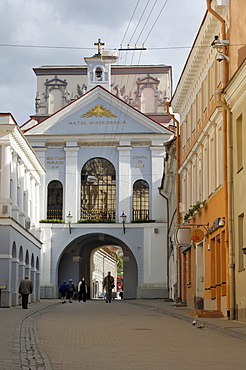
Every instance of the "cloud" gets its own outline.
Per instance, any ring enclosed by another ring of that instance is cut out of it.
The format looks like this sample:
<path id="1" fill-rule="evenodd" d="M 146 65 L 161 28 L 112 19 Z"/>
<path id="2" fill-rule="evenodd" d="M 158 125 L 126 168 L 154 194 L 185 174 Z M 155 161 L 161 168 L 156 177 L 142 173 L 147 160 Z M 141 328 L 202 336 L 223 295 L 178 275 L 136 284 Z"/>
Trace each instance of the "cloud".
<path id="1" fill-rule="evenodd" d="M 130 0 L 95 0 L 91 1 L 81 0 L 38 0 L 5 0 L 0 2 L 0 62 L 0 94 L 1 112 L 11 112 L 19 124 L 25 122 L 34 111 L 36 88 L 36 78 L 31 68 L 43 65 L 84 65 L 84 56 L 92 56 L 96 50 L 94 43 L 99 37 L 105 44 L 105 49 L 118 49 L 124 35 L 137 2 Z M 173 66 L 174 80 L 177 81 L 190 49 L 167 49 L 157 50 L 152 48 L 163 48 L 175 46 L 191 46 L 194 40 L 200 24 L 205 13 L 205 1 L 189 0 L 169 0 L 149 36 L 146 42 L 147 51 L 124 54 L 120 53 L 119 64 L 164 64 Z M 161 0 L 157 1 L 156 6 L 145 27 L 144 25 L 155 0 L 151 0 L 135 34 L 133 34 L 147 0 L 140 2 L 132 22 L 125 37 L 124 46 L 131 40 L 132 47 L 141 33 L 138 43 L 140 47 L 151 29 L 165 1 Z M 2 46 L 5 45 L 16 45 L 74 47 L 83 48 L 77 50 L 62 48 L 51 49 L 53 48 Z"/>

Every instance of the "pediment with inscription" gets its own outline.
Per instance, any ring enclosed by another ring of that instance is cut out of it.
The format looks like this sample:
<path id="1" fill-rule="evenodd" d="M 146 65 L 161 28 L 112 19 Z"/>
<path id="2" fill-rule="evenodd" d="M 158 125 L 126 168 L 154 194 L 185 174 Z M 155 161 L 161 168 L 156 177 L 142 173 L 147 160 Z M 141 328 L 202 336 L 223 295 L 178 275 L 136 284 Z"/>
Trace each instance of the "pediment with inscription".
<path id="1" fill-rule="evenodd" d="M 117 134 L 121 135 L 124 134 L 170 134 L 170 131 L 140 112 L 119 99 L 109 92 L 98 86 L 48 118 L 26 131 L 25 135 L 66 135 Z"/>

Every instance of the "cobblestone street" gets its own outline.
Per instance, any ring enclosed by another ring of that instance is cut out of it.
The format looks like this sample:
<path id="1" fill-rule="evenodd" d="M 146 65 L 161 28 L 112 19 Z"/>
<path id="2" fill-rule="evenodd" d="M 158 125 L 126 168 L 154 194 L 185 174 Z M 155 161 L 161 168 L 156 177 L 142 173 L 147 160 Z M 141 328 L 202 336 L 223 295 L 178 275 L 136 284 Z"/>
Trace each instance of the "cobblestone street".
<path id="1" fill-rule="evenodd" d="M 1 309 L 1 359 L 0 370 L 39 369 L 100 369 L 191 369 L 244 369 L 246 358 L 245 348 L 246 330 L 246 325 L 238 322 L 231 322 L 225 319 L 204 319 L 205 329 L 198 329 L 190 324 L 194 318 L 187 315 L 188 308 L 176 308 L 172 303 L 159 300 L 115 301 L 107 305 L 104 301 L 89 301 L 85 303 L 76 301 L 62 305 L 59 300 L 46 300 L 29 306 L 28 315 L 19 307 L 8 309 Z M 8 326 L 8 322 L 11 318 L 8 335 L 4 342 L 4 328 Z M 14 317 L 20 319 L 13 322 Z"/>

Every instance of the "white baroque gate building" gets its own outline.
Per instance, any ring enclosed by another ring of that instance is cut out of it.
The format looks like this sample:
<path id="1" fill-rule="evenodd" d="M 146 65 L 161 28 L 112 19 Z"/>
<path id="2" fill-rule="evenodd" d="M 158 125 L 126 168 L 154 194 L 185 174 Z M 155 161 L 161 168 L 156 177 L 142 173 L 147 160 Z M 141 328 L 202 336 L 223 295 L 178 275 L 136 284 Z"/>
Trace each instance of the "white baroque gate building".
<path id="1" fill-rule="evenodd" d="M 105 57 L 100 53 L 85 59 L 88 66 L 79 68 L 65 67 L 39 68 L 35 70 L 38 77 L 38 90 L 36 102 L 37 111 L 35 116 L 21 128 L 46 170 L 42 183 L 40 194 L 40 219 L 64 220 L 66 223 L 40 223 L 42 247 L 41 282 L 41 297 L 57 297 L 59 284 L 64 280 L 71 278 L 76 282 L 84 275 L 91 289 L 91 261 L 93 252 L 101 247 L 111 245 L 120 246 L 124 254 L 124 298 L 161 298 L 168 297 L 167 261 L 167 220 L 165 199 L 159 194 L 163 169 L 165 150 L 164 144 L 172 138 L 173 134 L 167 127 L 168 120 L 164 106 L 166 95 L 170 95 L 170 67 L 139 67 L 140 77 L 136 68 L 115 68 L 115 78 L 112 82 L 111 65 L 114 58 Z M 127 72 L 130 77 L 131 84 L 135 83 L 137 87 L 135 99 L 129 99 L 127 80 Z M 69 92 L 69 86 L 74 86 L 77 77 L 78 96 Z M 123 90 L 117 82 L 117 73 L 122 75 L 125 82 Z M 124 233 L 120 216 L 123 212 L 127 216 Z M 113 94 L 110 90 L 112 86 L 117 86 Z"/>

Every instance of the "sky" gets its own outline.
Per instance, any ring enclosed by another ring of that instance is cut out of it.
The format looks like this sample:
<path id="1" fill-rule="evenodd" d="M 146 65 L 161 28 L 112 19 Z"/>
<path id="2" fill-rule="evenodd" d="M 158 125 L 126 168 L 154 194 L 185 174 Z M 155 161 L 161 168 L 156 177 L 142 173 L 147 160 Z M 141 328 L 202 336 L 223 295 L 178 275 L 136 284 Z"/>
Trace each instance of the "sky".
<path id="1" fill-rule="evenodd" d="M 20 126 L 27 121 L 30 115 L 35 114 L 36 78 L 32 68 L 47 65 L 85 65 L 84 57 L 89 57 L 95 54 L 98 49 L 93 45 L 99 38 L 105 43 L 104 50 L 118 49 L 120 45 L 132 48 L 136 45 L 140 48 L 144 42 L 147 51 L 142 51 L 119 52 L 118 65 L 144 64 L 161 64 L 172 66 L 173 78 L 173 92 L 181 74 L 188 55 L 206 11 L 206 0 L 60 0 L 0 0 L 0 113 L 11 113 Z"/>

